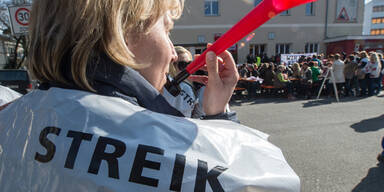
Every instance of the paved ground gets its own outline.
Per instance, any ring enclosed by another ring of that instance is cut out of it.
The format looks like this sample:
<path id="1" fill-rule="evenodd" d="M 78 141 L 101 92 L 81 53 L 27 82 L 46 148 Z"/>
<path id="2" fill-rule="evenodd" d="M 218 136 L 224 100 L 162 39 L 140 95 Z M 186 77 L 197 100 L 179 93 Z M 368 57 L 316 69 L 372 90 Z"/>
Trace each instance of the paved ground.
<path id="1" fill-rule="evenodd" d="M 300 177 L 302 185 L 302 192 L 345 192 L 349 191 L 358 192 L 384 192 L 384 165 L 377 165 L 376 157 L 381 150 L 380 143 L 384 133 L 384 96 L 380 97 L 360 98 L 342 98 L 341 103 L 336 103 L 335 99 L 329 98 L 318 101 L 310 100 L 287 101 L 286 99 L 271 99 L 235 100 L 231 105 L 233 110 L 237 111 L 240 121 L 244 124 L 270 134 L 270 141 L 281 148 L 288 162 Z"/>

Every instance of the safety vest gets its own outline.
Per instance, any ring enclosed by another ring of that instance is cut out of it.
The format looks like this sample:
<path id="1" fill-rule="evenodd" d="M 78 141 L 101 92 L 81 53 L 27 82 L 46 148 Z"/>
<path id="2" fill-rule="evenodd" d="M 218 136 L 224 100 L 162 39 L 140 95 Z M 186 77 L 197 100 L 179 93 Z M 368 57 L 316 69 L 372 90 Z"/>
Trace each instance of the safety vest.
<path id="1" fill-rule="evenodd" d="M 52 88 L 47 91 L 36 90 L 19 99 L 0 112 L 0 191 L 31 191 L 42 192 L 123 191 L 141 192 L 156 191 L 194 191 L 198 192 L 211 191 L 274 191 L 300 191 L 300 182 L 298 177 L 285 160 L 281 150 L 267 141 L 267 134 L 230 121 L 218 120 L 199 120 L 177 117 L 153 112 L 132 104 L 119 98 L 101 96 L 87 92 L 56 88 Z"/>

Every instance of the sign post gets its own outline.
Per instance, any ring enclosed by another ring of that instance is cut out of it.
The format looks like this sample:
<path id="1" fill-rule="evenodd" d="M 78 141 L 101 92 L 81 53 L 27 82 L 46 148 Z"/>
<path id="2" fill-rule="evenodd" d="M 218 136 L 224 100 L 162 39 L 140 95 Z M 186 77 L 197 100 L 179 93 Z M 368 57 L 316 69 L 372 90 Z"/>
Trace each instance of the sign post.
<path id="1" fill-rule="evenodd" d="M 31 5 L 21 5 L 23 6 L 18 6 L 8 7 L 9 14 L 12 32 L 12 34 L 17 35 L 22 35 L 28 33 L 28 28 L 30 15 Z"/>

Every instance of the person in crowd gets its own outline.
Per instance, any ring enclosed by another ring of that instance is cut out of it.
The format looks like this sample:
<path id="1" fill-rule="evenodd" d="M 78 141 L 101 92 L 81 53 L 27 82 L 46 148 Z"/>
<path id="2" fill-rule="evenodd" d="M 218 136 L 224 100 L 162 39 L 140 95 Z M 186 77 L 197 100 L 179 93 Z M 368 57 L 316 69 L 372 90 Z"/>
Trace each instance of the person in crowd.
<path id="1" fill-rule="evenodd" d="M 280 89 L 282 88 L 286 90 L 288 99 L 295 99 L 295 97 L 293 95 L 293 86 L 288 77 L 288 74 L 284 73 L 286 67 L 283 65 L 279 65 L 277 68 L 277 72 L 274 81 L 274 87 Z"/>
<path id="2" fill-rule="evenodd" d="M 341 60 L 344 61 L 346 60 L 347 54 L 344 52 L 342 52 L 341 55 Z"/>
<path id="3" fill-rule="evenodd" d="M 306 56 L 305 55 L 301 55 L 299 59 L 298 58 L 298 63 L 300 63 L 300 64 L 304 62 L 305 62 L 306 58 Z"/>
<path id="4" fill-rule="evenodd" d="M 177 96 L 172 96 L 165 88 L 162 94 L 168 102 L 187 117 L 196 117 L 203 113 L 193 114 L 194 109 L 200 105 L 197 105 L 198 101 L 197 96 L 197 90 L 193 86 L 192 82 L 185 80 L 180 83 L 179 85 L 181 89 L 181 93 Z M 192 54 L 185 48 L 180 46 L 176 46 L 175 49 L 178 57 L 177 61 L 170 64 L 169 69 L 169 75 L 173 78 L 180 72 L 186 68 L 190 64 L 192 60 Z M 200 109 L 196 111 L 201 111 Z"/>
<path id="5" fill-rule="evenodd" d="M 383 85 L 382 85 L 384 74 L 381 72 L 380 71 L 379 78 L 376 79 L 376 84 L 377 86 L 375 92 L 376 90 L 376 95 L 380 94 L 381 89 L 382 91 Z M 381 66 L 381 70 L 384 70 L 384 58 L 382 53 L 378 53 L 379 58 Z"/>
<path id="6" fill-rule="evenodd" d="M 317 62 L 315 64 L 317 65 L 314 65 L 320 68 L 322 65 L 322 64 L 321 60 L 317 58 L 319 56 L 313 55 L 312 60 L 313 61 Z"/>
<path id="7" fill-rule="evenodd" d="M 373 52 L 371 52 L 369 58 L 368 64 L 366 64 L 364 68 L 362 70 L 366 75 L 367 84 L 368 88 L 368 96 L 373 96 L 374 94 L 374 90 L 376 86 L 376 82 L 377 83 L 380 76 L 381 68 L 381 63 L 377 53 Z"/>
<path id="8" fill-rule="evenodd" d="M 341 58 L 340 54 L 335 54 L 334 57 L 330 57 L 331 62 L 333 60 L 332 68 L 334 76 L 334 80 L 336 84 L 338 93 L 340 94 L 345 83 L 344 69 L 344 65 L 345 65 Z M 331 87 L 333 83 L 333 79 L 331 78 L 330 77 L 328 88 L 332 90 L 333 90 Z"/>
<path id="9" fill-rule="evenodd" d="M 281 64 L 285 67 L 284 73 L 288 75 L 288 77 L 291 77 L 293 74 L 293 69 L 292 71 L 291 66 L 288 65 L 288 67 L 285 63 Z"/>
<path id="10" fill-rule="evenodd" d="M 262 74 L 264 74 L 266 69 L 267 69 L 266 63 L 261 63 L 260 67 L 258 67 L 258 72 L 261 78 Z"/>
<path id="11" fill-rule="evenodd" d="M 344 75 L 346 80 L 345 87 L 345 96 L 353 95 L 356 96 L 358 87 L 357 84 L 357 78 L 355 75 L 358 67 L 358 63 L 355 60 L 355 56 L 352 54 L 346 58 L 344 70 Z M 352 93 L 352 88 L 355 88 L 355 91 L 353 92 Z"/>
<path id="12" fill-rule="evenodd" d="M 247 76 L 248 72 L 249 72 L 247 68 L 247 64 L 243 64 L 243 66 L 242 64 L 239 70 L 239 73 L 241 78 L 247 78 Z"/>
<path id="13" fill-rule="evenodd" d="M 273 81 L 275 74 L 275 69 L 274 64 L 266 63 L 265 64 L 265 71 L 264 69 L 262 73 L 260 73 L 261 77 L 264 81 L 263 80 L 263 85 L 272 86 L 273 86 Z"/>
<path id="14" fill-rule="evenodd" d="M 330 54 L 328 57 L 328 61 L 332 63 L 335 61 L 335 55 L 334 54 Z"/>
<path id="15" fill-rule="evenodd" d="M 248 97 L 251 98 L 255 97 L 256 95 L 257 90 L 261 89 L 260 88 L 260 83 L 258 81 L 254 81 L 255 78 L 260 76 L 259 71 L 257 69 L 257 65 L 255 64 L 250 64 L 248 65 L 247 66 L 248 72 L 247 77 L 252 79 L 254 80 L 251 80 L 247 81 L 247 85 L 246 86 L 248 94 Z"/>
<path id="16" fill-rule="evenodd" d="M 249 53 L 246 58 L 247 59 L 247 63 L 252 64 L 256 63 L 256 59 L 254 55 L 251 53 Z"/>
<path id="17" fill-rule="evenodd" d="M 257 67 L 260 67 L 262 59 L 261 61 L 261 59 L 260 55 L 256 55 L 256 63 Z"/>
<path id="18" fill-rule="evenodd" d="M 299 63 L 295 62 L 292 66 L 292 76 L 290 77 L 295 78 L 299 79 L 301 76 L 301 68 Z"/>
<path id="19" fill-rule="evenodd" d="M 257 69 L 257 65 L 253 64 L 248 64 L 247 66 L 248 74 L 247 72 L 247 77 L 258 77 L 259 75 L 259 73 Z"/>
<path id="20" fill-rule="evenodd" d="M 358 68 L 356 74 L 358 78 L 360 90 L 360 92 L 359 96 L 362 97 L 367 95 L 367 87 L 368 89 L 367 80 L 367 76 L 365 71 L 363 70 L 367 65 L 369 61 L 368 57 L 368 53 L 365 51 L 361 51 L 359 55 L 359 59 Z"/>
<path id="21" fill-rule="evenodd" d="M 302 66 L 300 82 L 301 88 L 305 99 L 309 99 L 311 98 L 311 94 L 312 78 L 312 72 L 310 68 L 308 63 L 304 62 Z"/>
<path id="22" fill-rule="evenodd" d="M 321 82 L 319 81 L 319 77 L 321 73 L 316 61 L 310 61 L 309 64 L 308 63 L 310 69 L 312 73 L 312 80 L 311 93 L 317 93 L 321 85 Z"/>
<path id="23" fill-rule="evenodd" d="M 315 64 L 315 61 L 312 61 L 308 63 L 309 66 L 311 70 L 312 74 L 312 81 L 315 82 L 319 81 L 320 70 L 319 69 L 317 66 L 317 64 Z"/>

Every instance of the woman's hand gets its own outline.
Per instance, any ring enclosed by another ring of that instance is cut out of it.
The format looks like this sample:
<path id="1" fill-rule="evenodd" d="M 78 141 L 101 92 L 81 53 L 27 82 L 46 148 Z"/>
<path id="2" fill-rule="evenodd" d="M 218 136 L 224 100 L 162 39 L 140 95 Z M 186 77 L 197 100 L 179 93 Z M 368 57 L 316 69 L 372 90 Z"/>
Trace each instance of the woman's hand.
<path id="1" fill-rule="evenodd" d="M 208 52 L 206 56 L 206 63 L 208 74 L 208 80 L 206 88 L 204 92 L 203 107 L 204 111 L 206 115 L 214 115 L 225 112 L 226 107 L 232 95 L 237 83 L 239 76 L 236 65 L 232 56 L 228 51 L 226 51 L 218 56 L 223 59 L 223 67 L 219 69 L 219 65 L 218 58 L 214 52 Z"/>

